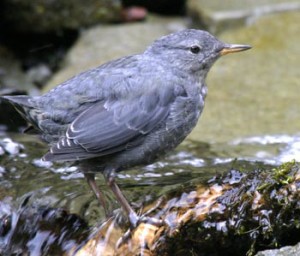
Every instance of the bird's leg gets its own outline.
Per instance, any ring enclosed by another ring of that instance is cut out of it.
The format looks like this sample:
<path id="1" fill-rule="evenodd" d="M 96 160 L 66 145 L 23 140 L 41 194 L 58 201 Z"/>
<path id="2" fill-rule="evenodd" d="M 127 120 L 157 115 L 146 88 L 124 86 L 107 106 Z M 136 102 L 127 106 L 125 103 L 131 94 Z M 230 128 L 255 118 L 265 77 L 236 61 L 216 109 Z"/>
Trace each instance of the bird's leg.
<path id="1" fill-rule="evenodd" d="M 95 179 L 95 175 L 94 173 L 90 173 L 84 172 L 84 175 L 90 187 L 96 196 L 99 202 L 102 206 L 104 209 L 106 218 L 107 217 L 109 217 L 108 209 L 107 206 L 104 195 L 103 194 L 97 185 Z"/>
<path id="2" fill-rule="evenodd" d="M 119 187 L 115 181 L 115 171 L 110 169 L 111 170 L 107 170 L 104 172 L 104 176 L 106 180 L 109 187 L 110 187 L 121 206 L 128 216 L 130 223 L 132 227 L 136 227 L 137 224 L 139 220 L 139 218 L 135 211 L 132 208 L 125 197 L 121 191 Z"/>

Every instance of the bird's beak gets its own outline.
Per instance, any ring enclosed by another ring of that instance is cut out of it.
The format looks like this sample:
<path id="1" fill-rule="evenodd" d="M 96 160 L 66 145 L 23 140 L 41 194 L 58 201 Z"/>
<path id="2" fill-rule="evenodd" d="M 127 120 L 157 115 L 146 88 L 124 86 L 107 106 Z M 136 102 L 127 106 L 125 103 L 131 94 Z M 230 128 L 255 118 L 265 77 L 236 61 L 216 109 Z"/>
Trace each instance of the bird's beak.
<path id="1" fill-rule="evenodd" d="M 247 45 L 230 44 L 226 44 L 222 50 L 220 51 L 220 55 L 222 56 L 227 54 L 230 53 L 238 52 L 247 50 L 252 48 L 251 46 Z"/>

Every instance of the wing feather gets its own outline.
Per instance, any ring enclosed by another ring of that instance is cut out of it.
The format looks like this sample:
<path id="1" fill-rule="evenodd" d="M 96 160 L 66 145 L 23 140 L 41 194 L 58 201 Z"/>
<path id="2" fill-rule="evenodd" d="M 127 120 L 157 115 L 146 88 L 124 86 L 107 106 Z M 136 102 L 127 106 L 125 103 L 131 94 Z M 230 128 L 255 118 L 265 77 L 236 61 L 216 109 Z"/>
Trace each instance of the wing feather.
<path id="1" fill-rule="evenodd" d="M 129 144 L 134 144 L 134 140 L 139 140 L 141 136 L 145 136 L 163 122 L 169 114 L 170 106 L 175 98 L 172 88 L 164 88 L 161 94 L 154 90 L 134 98 L 130 98 L 116 101 L 96 102 L 81 114 L 72 122 L 67 130 L 65 137 L 60 138 L 56 145 L 52 146 L 51 151 L 44 157 L 48 160 L 72 160 L 88 158 L 112 154 L 118 152 L 127 148 Z M 168 90 L 169 95 L 166 97 L 166 90 Z"/>

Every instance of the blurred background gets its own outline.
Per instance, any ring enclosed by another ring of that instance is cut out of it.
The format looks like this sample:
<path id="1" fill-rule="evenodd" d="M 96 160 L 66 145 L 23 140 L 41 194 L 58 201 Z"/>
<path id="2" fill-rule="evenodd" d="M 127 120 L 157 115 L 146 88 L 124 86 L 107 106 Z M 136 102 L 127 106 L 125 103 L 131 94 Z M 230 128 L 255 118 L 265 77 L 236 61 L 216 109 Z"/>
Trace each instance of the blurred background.
<path id="1" fill-rule="evenodd" d="M 137 204 L 157 197 L 176 185 L 198 178 L 207 179 L 216 173 L 230 169 L 234 161 L 242 161 L 249 168 L 253 163 L 276 166 L 284 162 L 293 160 L 300 161 L 300 25 L 300 2 L 296 0 L 209 0 L 85 0 L 1 0 L 0 5 L 0 94 L 21 94 L 38 95 L 47 91 L 78 73 L 116 58 L 141 52 L 154 40 L 166 34 L 187 28 L 206 29 L 224 42 L 251 45 L 253 49 L 242 53 L 223 57 L 214 65 L 207 78 L 208 92 L 205 109 L 196 128 L 180 147 L 166 158 L 142 169 L 138 168 L 119 174 L 120 185 L 128 198 Z M 24 230 L 23 222 L 12 222 L 17 219 L 34 219 L 41 207 L 60 207 L 85 219 L 90 226 L 102 221 L 103 214 L 80 172 L 73 166 L 44 163 L 39 160 L 48 147 L 36 137 L 20 134 L 27 125 L 11 106 L 0 101 L 0 221 L 0 252 L 7 244 L 11 244 L 11 253 L 24 250 L 29 239 L 33 245 L 36 241 L 29 234 L 35 233 L 34 221 Z M 98 181 L 111 201 L 111 208 L 118 207 L 99 174 Z M 24 205 L 35 205 L 39 210 L 20 211 Z M 17 241 L 10 240 L 13 232 L 21 234 Z"/>
<path id="2" fill-rule="evenodd" d="M 206 109 L 201 119 L 201 123 L 192 135 L 193 140 L 225 141 L 241 136 L 281 133 L 294 134 L 300 130 L 299 117 L 299 51 L 299 1 L 269 0 L 254 1 L 250 0 L 241 1 L 237 0 L 222 1 L 180 0 L 175 1 L 165 0 L 158 1 L 136 0 L 88 0 L 83 3 L 77 0 L 60 1 L 50 0 L 22 1 L 24 0 L 3 0 L 0 4 L 0 94 L 25 93 L 36 95 L 46 91 L 78 73 L 101 64 L 109 60 L 143 51 L 153 40 L 165 34 L 189 27 L 208 30 L 224 41 L 231 43 L 243 43 L 252 45 L 253 49 L 245 53 L 223 58 L 213 68 L 208 77 L 209 93 Z M 12 122 L 7 119 L 7 111 L 0 111 L 0 122 L 14 129 L 20 120 Z"/>

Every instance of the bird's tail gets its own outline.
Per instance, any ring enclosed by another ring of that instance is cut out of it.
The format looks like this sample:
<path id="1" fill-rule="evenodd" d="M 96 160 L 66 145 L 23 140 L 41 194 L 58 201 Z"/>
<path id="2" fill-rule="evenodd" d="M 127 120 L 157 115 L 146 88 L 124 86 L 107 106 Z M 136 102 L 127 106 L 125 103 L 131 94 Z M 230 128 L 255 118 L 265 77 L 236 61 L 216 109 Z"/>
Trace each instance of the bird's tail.
<path id="1" fill-rule="evenodd" d="M 18 95 L 16 96 L 1 96 L 0 99 L 2 99 L 8 101 L 15 106 L 16 105 L 22 106 L 26 106 L 30 107 L 31 105 L 29 100 L 32 98 L 30 96 L 22 95 Z"/>
<path id="2" fill-rule="evenodd" d="M 0 96 L 1 101 L 2 100 L 7 101 L 14 106 L 16 110 L 20 113 L 23 118 L 30 123 L 33 123 L 32 117 L 32 113 L 31 113 L 34 108 L 34 107 L 31 100 L 32 97 L 24 95 L 18 95 L 16 96 Z"/>

